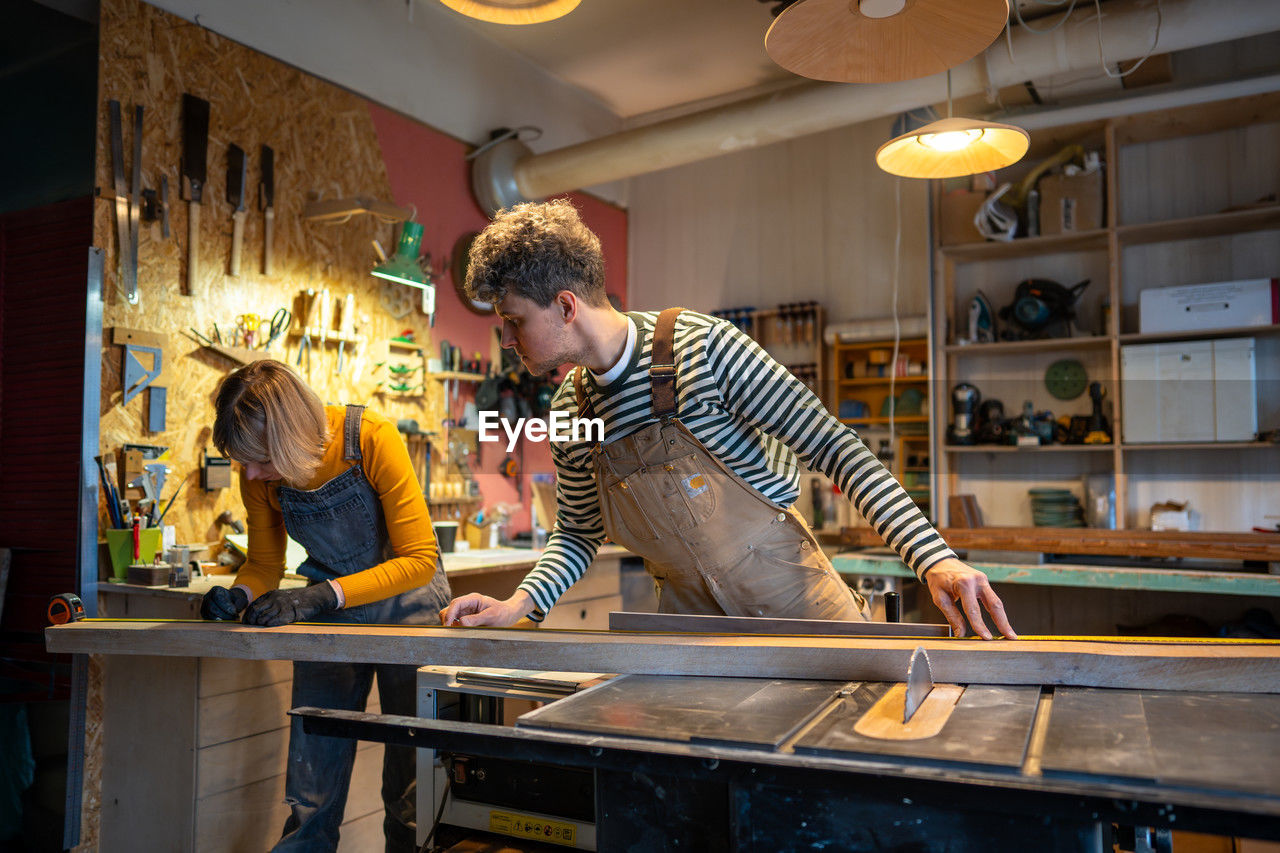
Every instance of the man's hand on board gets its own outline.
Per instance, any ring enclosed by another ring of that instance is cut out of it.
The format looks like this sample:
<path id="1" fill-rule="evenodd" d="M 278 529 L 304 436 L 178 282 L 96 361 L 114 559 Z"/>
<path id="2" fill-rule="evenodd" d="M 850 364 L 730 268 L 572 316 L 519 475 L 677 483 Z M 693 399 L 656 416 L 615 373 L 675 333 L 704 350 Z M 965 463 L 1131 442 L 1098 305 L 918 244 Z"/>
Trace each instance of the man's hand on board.
<path id="1" fill-rule="evenodd" d="M 966 619 L 976 634 L 984 639 L 992 639 L 992 635 L 983 618 L 981 608 L 985 608 L 999 632 L 1007 639 L 1017 639 L 1017 635 L 1008 620 L 1001 600 L 992 588 L 986 575 L 955 558 L 949 558 L 927 568 L 924 578 L 933 600 L 948 621 L 957 637 L 966 636 Z"/>
<path id="2" fill-rule="evenodd" d="M 504 627 L 512 625 L 532 611 L 534 606 L 532 600 L 527 593 L 518 590 L 512 597 L 504 601 L 476 593 L 470 593 L 453 599 L 445 609 L 441 611 L 441 624 L 447 626 L 479 627 L 477 626 Z"/>

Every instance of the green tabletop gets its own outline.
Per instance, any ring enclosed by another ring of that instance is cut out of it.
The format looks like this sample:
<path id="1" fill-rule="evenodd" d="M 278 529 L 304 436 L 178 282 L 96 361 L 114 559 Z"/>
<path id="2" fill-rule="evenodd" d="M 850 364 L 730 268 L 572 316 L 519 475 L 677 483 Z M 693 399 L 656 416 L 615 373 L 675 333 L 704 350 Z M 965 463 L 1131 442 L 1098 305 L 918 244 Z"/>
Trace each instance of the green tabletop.
<path id="1" fill-rule="evenodd" d="M 1027 564 L 972 562 L 973 566 L 985 572 L 992 582 L 1083 588 L 1140 590 L 1280 597 L 1280 574 L 1255 573 L 1165 568 L 1144 568 L 1062 564 Z M 894 555 L 878 548 L 870 551 L 848 552 L 834 555 L 830 558 L 838 572 L 848 575 L 875 575 L 910 578 L 915 575 Z"/>

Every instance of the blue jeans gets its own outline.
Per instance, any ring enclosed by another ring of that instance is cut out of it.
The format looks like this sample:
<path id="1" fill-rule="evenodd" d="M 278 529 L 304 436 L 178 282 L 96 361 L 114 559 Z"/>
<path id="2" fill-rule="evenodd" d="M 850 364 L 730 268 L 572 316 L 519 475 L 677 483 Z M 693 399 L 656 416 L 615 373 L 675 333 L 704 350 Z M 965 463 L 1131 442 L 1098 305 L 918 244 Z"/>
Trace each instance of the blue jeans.
<path id="1" fill-rule="evenodd" d="M 357 744 L 356 740 L 305 733 L 300 719 L 292 717 L 285 799 L 291 810 L 281 839 L 272 850 L 305 853 L 337 849 Z M 415 667 L 408 665 L 294 662 L 292 705 L 346 710 L 363 711 L 376 672 L 383 714 L 416 716 Z M 416 750 L 410 747 L 386 745 L 381 792 L 385 806 L 384 827 L 387 853 L 414 853 L 415 849 Z"/>

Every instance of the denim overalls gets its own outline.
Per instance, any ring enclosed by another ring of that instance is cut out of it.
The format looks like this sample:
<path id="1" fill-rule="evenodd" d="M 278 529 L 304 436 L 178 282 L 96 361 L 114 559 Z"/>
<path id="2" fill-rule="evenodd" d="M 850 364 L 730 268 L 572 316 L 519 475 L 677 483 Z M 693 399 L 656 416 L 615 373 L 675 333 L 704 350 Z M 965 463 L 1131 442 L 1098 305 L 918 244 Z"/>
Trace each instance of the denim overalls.
<path id="1" fill-rule="evenodd" d="M 357 463 L 316 490 L 306 491 L 280 486 L 278 495 L 287 534 L 305 547 L 308 556 L 298 571 L 314 583 L 366 570 L 394 556 L 379 496 L 364 475 L 360 445 L 362 406 L 347 406 L 344 427 L 344 459 Z M 286 780 L 286 801 L 292 810 L 275 851 L 336 850 L 357 744 L 355 740 L 307 734 L 297 718 L 292 719 Z M 294 665 L 292 705 L 363 711 L 376 672 L 382 713 L 415 716 L 415 666 L 397 665 L 295 661 Z M 442 561 L 429 584 L 386 599 L 324 614 L 323 622 L 366 624 L 439 624 L 439 612 L 452 598 Z M 384 820 L 388 851 L 415 851 L 415 754 L 413 748 L 387 745 L 383 767 L 382 794 L 386 809 Z"/>

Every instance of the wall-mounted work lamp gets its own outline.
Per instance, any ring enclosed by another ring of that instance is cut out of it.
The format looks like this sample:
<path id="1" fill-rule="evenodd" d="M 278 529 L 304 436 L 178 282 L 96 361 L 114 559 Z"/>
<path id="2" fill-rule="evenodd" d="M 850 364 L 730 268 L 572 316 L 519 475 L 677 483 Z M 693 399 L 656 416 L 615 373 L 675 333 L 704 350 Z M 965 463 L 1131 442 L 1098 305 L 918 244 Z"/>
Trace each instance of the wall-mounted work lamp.
<path id="1" fill-rule="evenodd" d="M 371 269 L 372 275 L 390 281 L 423 290 L 422 311 L 433 316 L 435 308 L 435 286 L 422 268 L 419 257 L 423 235 L 423 225 L 407 219 L 402 226 L 396 251 L 390 258 L 386 257 L 378 243 L 374 240 L 374 246 L 381 261 Z"/>

